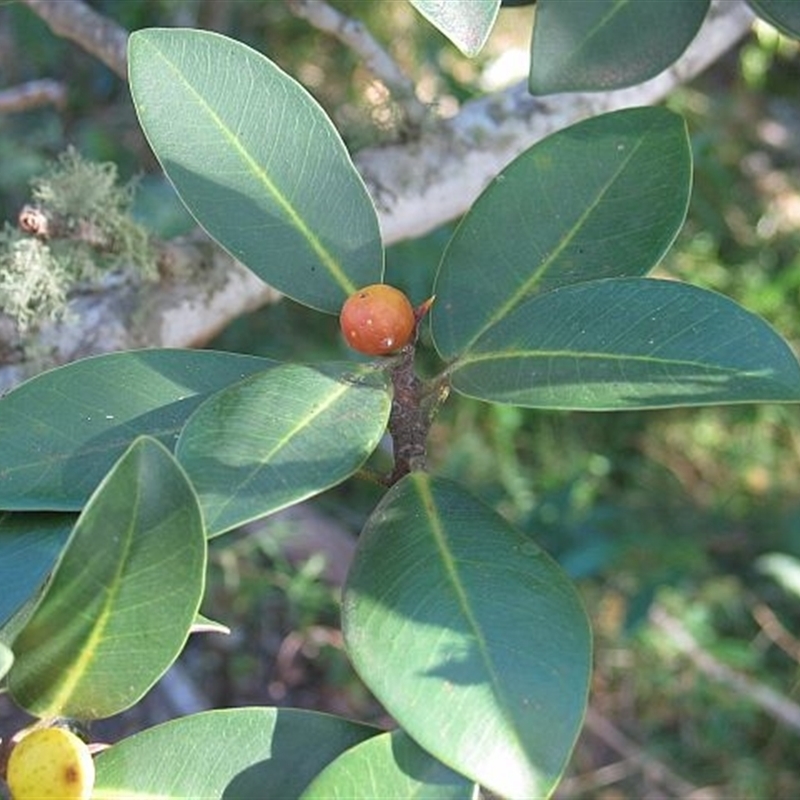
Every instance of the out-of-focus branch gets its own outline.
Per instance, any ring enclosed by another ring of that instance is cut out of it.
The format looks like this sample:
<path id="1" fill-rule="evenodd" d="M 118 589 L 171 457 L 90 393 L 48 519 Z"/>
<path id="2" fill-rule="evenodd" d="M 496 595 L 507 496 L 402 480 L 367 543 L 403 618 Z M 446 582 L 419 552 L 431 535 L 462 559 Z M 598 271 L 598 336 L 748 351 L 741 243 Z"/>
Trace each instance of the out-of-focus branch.
<path id="1" fill-rule="evenodd" d="M 58 35 L 73 41 L 104 63 L 120 77 L 126 80 L 127 74 L 127 42 L 128 32 L 122 27 L 108 18 L 96 12 L 80 0 L 20 0 L 42 19 Z"/>
<path id="2" fill-rule="evenodd" d="M 412 81 L 406 76 L 392 57 L 374 38 L 362 22 L 347 16 L 331 6 L 323 0 L 285 0 L 289 10 L 298 17 L 304 19 L 317 29 L 332 35 L 359 55 L 373 75 L 385 84 L 398 106 L 403 110 L 408 128 L 417 130 L 427 115 L 427 108 L 417 99 Z"/>
<path id="3" fill-rule="evenodd" d="M 66 88 L 63 83 L 50 79 L 40 79 L 13 86 L 0 91 L 0 113 L 12 113 L 25 111 L 45 105 L 54 105 L 58 107 L 62 106 L 66 97 Z"/>
<path id="4" fill-rule="evenodd" d="M 632 88 L 600 93 L 559 94 L 540 98 L 531 97 L 524 84 L 466 103 L 456 116 L 424 134 L 418 141 L 363 150 L 356 154 L 355 161 L 379 209 L 382 234 L 387 243 L 420 236 L 463 214 L 483 189 L 513 158 L 545 136 L 585 118 L 623 108 L 660 103 L 674 90 L 705 70 L 738 42 L 749 30 L 754 17 L 745 3 L 738 0 L 715 0 L 700 31 L 681 58 L 657 77 Z"/>
<path id="5" fill-rule="evenodd" d="M 624 760 L 600 768 L 592 773 L 565 778 L 556 790 L 556 798 L 567 798 L 589 793 L 601 787 L 615 783 L 637 772 L 643 773 L 649 782 L 658 784 L 669 790 L 674 797 L 700 799 L 699 788 L 684 780 L 664 763 L 649 753 L 640 745 L 628 737 L 606 717 L 593 707 L 588 707 L 585 719 L 585 728 L 609 747 L 621 755 Z"/>
<path id="6" fill-rule="evenodd" d="M 779 693 L 770 687 L 732 669 L 718 660 L 705 650 L 700 645 L 685 627 L 660 606 L 654 606 L 649 615 L 649 619 L 660 631 L 666 635 L 674 646 L 690 659 L 696 668 L 712 680 L 727 686 L 756 705 L 770 716 L 796 733 L 800 733 L 800 706 L 787 696 Z"/>

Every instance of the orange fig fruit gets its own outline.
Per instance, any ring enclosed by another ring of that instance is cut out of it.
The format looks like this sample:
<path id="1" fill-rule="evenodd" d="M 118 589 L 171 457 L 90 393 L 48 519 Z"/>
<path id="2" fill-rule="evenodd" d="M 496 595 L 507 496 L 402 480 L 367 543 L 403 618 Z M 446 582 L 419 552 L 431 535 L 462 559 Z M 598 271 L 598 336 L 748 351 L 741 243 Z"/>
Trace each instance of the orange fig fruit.
<path id="1" fill-rule="evenodd" d="M 347 343 L 356 351 L 369 355 L 389 355 L 401 349 L 413 339 L 417 323 L 415 311 L 409 300 L 403 292 L 386 284 L 373 284 L 359 290 L 349 297 L 343 306 L 340 315 L 340 326 Z"/>

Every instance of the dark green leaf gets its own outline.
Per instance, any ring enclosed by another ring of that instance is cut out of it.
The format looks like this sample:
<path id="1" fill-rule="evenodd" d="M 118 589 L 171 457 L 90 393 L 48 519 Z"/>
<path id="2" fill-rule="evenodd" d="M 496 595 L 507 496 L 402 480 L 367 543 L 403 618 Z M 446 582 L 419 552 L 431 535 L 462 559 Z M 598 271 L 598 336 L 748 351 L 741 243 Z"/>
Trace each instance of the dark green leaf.
<path id="1" fill-rule="evenodd" d="M 198 798 L 205 800 L 263 800 L 267 798 L 290 800 L 297 798 L 315 775 L 340 753 L 377 733 L 376 729 L 325 714 L 289 709 L 245 708 L 205 712 L 169 722 L 127 738 L 99 754 L 96 759 L 97 776 L 92 800 L 127 800 L 131 798 L 167 800 Z"/>
<path id="2" fill-rule="evenodd" d="M 800 4 L 795 0 L 748 0 L 749 4 L 758 15 L 786 35 L 796 39 L 800 38 Z"/>
<path id="3" fill-rule="evenodd" d="M 568 91 L 604 91 L 634 85 L 653 77 L 667 68 L 680 56 L 697 33 L 708 10 L 710 0 L 671 0 L 667 2 L 632 0 L 538 0 L 531 49 L 530 91 L 535 94 L 549 94 Z"/>
<path id="4" fill-rule="evenodd" d="M 153 435 L 171 449 L 185 420 L 208 395 L 255 372 L 264 371 L 276 363 L 266 359 L 207 351 L 165 349 L 113 353 L 83 360 L 36 376 L 0 400 L 0 509 L 79 511 L 103 477 L 137 435 Z"/>
<path id="5" fill-rule="evenodd" d="M 800 401 L 800 367 L 790 348 L 766 322 L 721 295 L 674 281 L 632 278 L 604 280 L 575 285 L 533 298 L 485 333 L 454 366 L 451 383 L 458 392 L 487 400 L 534 407 L 597 410 L 772 401 Z"/>
<path id="6" fill-rule="evenodd" d="M 676 236 L 685 217 L 691 186 L 691 157 L 684 120 L 665 109 L 637 108 L 596 117 L 560 131 L 531 147 L 497 176 L 461 222 L 444 255 L 435 286 L 436 301 L 430 318 L 437 351 L 448 361 L 470 347 L 479 336 L 531 296 L 568 284 L 601 278 L 643 275 L 657 264 Z"/>
<path id="7" fill-rule="evenodd" d="M 177 444 L 176 455 L 189 475 L 200 498 L 209 535 L 217 535 L 236 526 L 278 510 L 327 489 L 354 473 L 377 446 L 386 428 L 391 404 L 391 390 L 385 373 L 369 365 L 360 366 L 351 362 L 318 366 L 287 364 L 248 378 L 208 399 L 188 421 Z"/>
<path id="8" fill-rule="evenodd" d="M 13 644 L 16 661 L 9 675 L 9 686 L 17 703 L 35 715 L 93 719 L 117 714 L 140 699 L 175 660 L 188 637 L 204 589 L 206 544 L 199 504 L 184 474 L 168 451 L 158 441 L 143 437 L 134 442 L 97 489 L 78 520 L 39 604 Z"/>
<path id="9" fill-rule="evenodd" d="M 410 0 L 411 4 L 432 24 L 440 31 L 467 56 L 473 57 L 482 49 L 494 25 L 500 6 L 500 0 L 449 0 L 445 3 L 440 0 Z"/>
<path id="10" fill-rule="evenodd" d="M 549 796 L 565 766 L 584 715 L 591 659 L 590 628 L 579 597 L 563 572 L 538 546 L 457 485 L 416 472 L 397 483 L 379 504 L 362 532 L 344 592 L 343 629 L 351 660 L 370 689 L 412 738 L 443 763 L 503 797 L 528 799 Z"/>
<path id="11" fill-rule="evenodd" d="M 60 551 L 66 542 L 76 519 L 74 515 L 37 513 L 0 513 L 0 623 L 0 628 L 27 602 L 32 599 L 53 567 Z"/>
<path id="12" fill-rule="evenodd" d="M 382 280 L 383 254 L 376 211 L 340 137 L 323 110 L 299 84 L 262 55 L 239 42 L 205 30 L 147 29 L 134 32 L 129 39 L 129 80 L 140 123 L 158 159 L 187 207 L 209 234 L 264 280 L 303 304 L 337 314 L 345 298 L 361 286 Z"/>
<path id="13" fill-rule="evenodd" d="M 474 800 L 476 787 L 473 783 L 444 765 L 418 746 L 401 729 L 373 737 L 348 750 L 326 767 L 302 795 L 302 800 L 393 800 Z"/>

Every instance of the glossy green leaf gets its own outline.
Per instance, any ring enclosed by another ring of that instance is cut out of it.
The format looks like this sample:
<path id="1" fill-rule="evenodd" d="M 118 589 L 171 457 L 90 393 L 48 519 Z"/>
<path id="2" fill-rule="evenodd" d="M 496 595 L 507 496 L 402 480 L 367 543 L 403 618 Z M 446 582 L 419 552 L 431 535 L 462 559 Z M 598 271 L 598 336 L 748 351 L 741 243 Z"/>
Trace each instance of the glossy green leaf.
<path id="1" fill-rule="evenodd" d="M 206 544 L 199 505 L 188 480 L 169 452 L 159 442 L 143 436 L 132 444 L 96 490 L 78 520 L 42 598 L 13 645 L 16 661 L 9 675 L 9 687 L 18 704 L 36 716 L 67 716 L 86 720 L 110 716 L 134 704 L 158 679 L 179 655 L 197 613 L 204 586 Z"/>
<path id="2" fill-rule="evenodd" d="M 297 799 L 315 775 L 342 752 L 377 733 L 376 729 L 329 715 L 300 710 L 267 708 L 242 708 L 205 712 L 171 721 L 125 739 L 96 756 L 96 779 L 93 800 L 183 800 L 187 798 L 253 800 L 268 798 Z"/>
<path id="3" fill-rule="evenodd" d="M 265 281 L 302 303 L 327 312 L 338 313 L 344 299 L 362 285 L 379 282 L 383 272 L 383 253 L 376 211 L 336 129 L 320 106 L 298 83 L 261 54 L 239 42 L 208 31 L 176 29 L 147 29 L 134 32 L 129 39 L 129 82 L 140 124 L 163 168 L 191 213 L 212 237 Z"/>
<path id="4" fill-rule="evenodd" d="M 557 132 L 533 146 L 504 169 L 484 191 L 461 222 L 443 256 L 435 286 L 436 299 L 430 316 L 436 348 L 447 361 L 469 348 L 478 337 L 533 295 L 569 284 L 602 278 L 643 275 L 658 263 L 683 224 L 691 188 L 691 157 L 685 125 L 680 117 L 662 108 L 636 108 L 595 117 Z"/>
<path id="5" fill-rule="evenodd" d="M 667 68 L 681 55 L 698 31 L 708 10 L 710 0 L 671 0 L 667 2 L 632 0 L 538 0 L 531 47 L 530 91 L 535 94 L 547 94 L 572 91 L 604 91 L 634 85 L 653 77 Z"/>
<path id="6" fill-rule="evenodd" d="M 453 367 L 452 384 L 458 392 L 481 399 L 532 407 L 596 410 L 800 400 L 800 366 L 788 345 L 766 322 L 720 294 L 674 281 L 643 278 L 605 280 L 569 286 L 531 299 L 485 333 Z"/>
<path id="7" fill-rule="evenodd" d="M 384 372 L 371 367 L 347 363 L 319 365 L 286 364 L 262 374 L 252 376 L 207 400 L 188 421 L 178 441 L 176 455 L 186 469 L 199 495 L 210 537 L 314 495 L 347 478 L 361 466 L 380 441 L 387 425 L 391 402 L 390 384 Z"/>
<path id="8" fill-rule="evenodd" d="M 0 513 L 0 603 L 0 628 L 27 602 L 33 598 L 54 565 L 61 550 L 65 544 L 75 522 L 74 515 L 37 513 Z"/>
<path id="9" fill-rule="evenodd" d="M 466 55 L 471 57 L 477 55 L 483 47 L 494 25 L 502 0 L 446 0 L 410 0 L 411 5 Z"/>
<path id="10" fill-rule="evenodd" d="M 388 492 L 365 525 L 343 594 L 343 629 L 349 655 L 364 681 L 404 730 L 426 750 L 453 769 L 505 798 L 545 798 L 554 788 L 566 764 L 583 719 L 591 664 L 591 633 L 581 601 L 565 574 L 538 546 L 456 484 L 417 472 L 401 480 Z"/>
<path id="11" fill-rule="evenodd" d="M 418 746 L 401 729 L 389 733 L 384 733 L 359 744 L 342 754 L 320 773 L 302 795 L 302 800 L 400 800 L 472 800 L 476 795 L 476 786 L 470 781 L 447 767 Z"/>
<path id="12" fill-rule="evenodd" d="M 250 374 L 268 369 L 276 363 L 267 359 L 206 351 L 164 349 L 131 351 L 93 357 L 38 375 L 0 399 L 0 509 L 79 511 L 102 478 L 138 435 L 153 435 L 171 449 L 185 420 L 208 395 Z"/>
<path id="13" fill-rule="evenodd" d="M 765 20 L 786 35 L 796 39 L 800 38 L 800 4 L 795 0 L 748 0 L 749 4 L 758 16 Z"/>

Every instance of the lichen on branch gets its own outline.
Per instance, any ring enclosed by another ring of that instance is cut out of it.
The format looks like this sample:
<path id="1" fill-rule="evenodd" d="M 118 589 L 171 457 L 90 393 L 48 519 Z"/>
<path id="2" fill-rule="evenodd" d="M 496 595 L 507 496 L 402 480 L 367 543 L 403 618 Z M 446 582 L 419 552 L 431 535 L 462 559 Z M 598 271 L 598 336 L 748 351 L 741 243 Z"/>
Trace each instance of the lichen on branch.
<path id="1" fill-rule="evenodd" d="M 127 271 L 149 281 L 158 277 L 156 257 L 147 231 L 132 218 L 131 209 L 135 187 L 133 183 L 120 184 L 116 167 L 113 163 L 98 164 L 83 159 L 75 149 L 69 148 L 46 173 L 31 182 L 32 204 L 21 211 L 18 230 L 7 224 L 0 233 L 0 308 L 24 331 L 63 314 L 71 290 L 93 286 L 105 273 Z"/>

